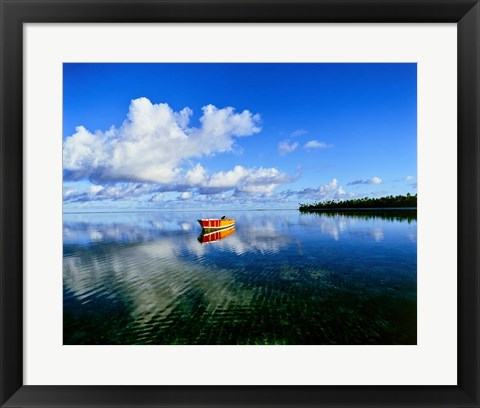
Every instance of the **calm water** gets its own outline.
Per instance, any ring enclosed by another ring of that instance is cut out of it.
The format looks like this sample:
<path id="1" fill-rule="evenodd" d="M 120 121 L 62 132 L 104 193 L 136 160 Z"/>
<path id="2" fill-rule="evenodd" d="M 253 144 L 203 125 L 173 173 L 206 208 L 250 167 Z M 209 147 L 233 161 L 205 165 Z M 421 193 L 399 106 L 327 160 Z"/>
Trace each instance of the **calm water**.
<path id="1" fill-rule="evenodd" d="M 64 214 L 64 344 L 416 344 L 416 308 L 417 231 L 416 212 L 360 213 L 301 213 L 296 210 L 282 211 L 243 211 L 227 213 L 237 219 L 236 230 L 225 238 L 208 244 L 199 243 L 200 228 L 196 218 L 217 217 L 224 214 L 202 212 L 170 212 L 115 214 Z"/>

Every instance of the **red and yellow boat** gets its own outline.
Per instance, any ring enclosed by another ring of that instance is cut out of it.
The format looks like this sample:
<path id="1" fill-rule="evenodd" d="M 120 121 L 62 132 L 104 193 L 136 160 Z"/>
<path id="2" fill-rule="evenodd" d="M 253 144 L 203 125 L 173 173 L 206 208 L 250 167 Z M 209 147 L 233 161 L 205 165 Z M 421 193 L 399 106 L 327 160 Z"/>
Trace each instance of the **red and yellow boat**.
<path id="1" fill-rule="evenodd" d="M 198 221 L 200 224 L 203 230 L 207 231 L 211 231 L 228 228 L 232 227 L 235 223 L 235 219 L 233 218 L 229 218 L 223 217 L 219 219 L 199 219 Z"/>
<path id="2" fill-rule="evenodd" d="M 198 241 L 203 244 L 206 243 L 210 243 L 221 240 L 228 237 L 229 236 L 235 232 L 235 228 L 236 227 L 232 226 L 227 228 L 216 230 L 212 232 L 207 232 L 209 233 L 202 232 L 198 238 Z"/>

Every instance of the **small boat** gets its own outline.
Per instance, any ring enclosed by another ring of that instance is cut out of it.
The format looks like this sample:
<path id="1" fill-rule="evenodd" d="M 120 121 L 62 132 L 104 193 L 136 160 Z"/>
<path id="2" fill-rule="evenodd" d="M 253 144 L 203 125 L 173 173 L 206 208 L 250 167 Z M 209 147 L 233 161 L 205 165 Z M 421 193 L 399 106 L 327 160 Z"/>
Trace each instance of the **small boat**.
<path id="1" fill-rule="evenodd" d="M 221 240 L 228 237 L 229 236 L 235 232 L 235 226 L 231 226 L 231 227 L 221 229 L 206 233 L 207 232 L 203 232 L 198 236 L 198 241 L 203 244 L 210 243 Z"/>
<path id="2" fill-rule="evenodd" d="M 199 219 L 198 221 L 204 231 L 210 231 L 217 230 L 227 228 L 234 226 L 235 222 L 235 218 L 229 218 L 223 217 L 219 219 Z"/>

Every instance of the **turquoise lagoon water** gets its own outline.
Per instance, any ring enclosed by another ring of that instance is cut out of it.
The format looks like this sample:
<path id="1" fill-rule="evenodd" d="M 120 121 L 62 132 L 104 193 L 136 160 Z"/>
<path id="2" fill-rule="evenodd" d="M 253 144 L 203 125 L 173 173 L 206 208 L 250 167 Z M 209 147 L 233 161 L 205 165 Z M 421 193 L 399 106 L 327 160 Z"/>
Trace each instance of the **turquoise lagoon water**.
<path id="1" fill-rule="evenodd" d="M 64 302 L 64 344 L 239 344 L 243 345 L 338 344 L 416 344 L 417 334 L 417 230 L 416 211 L 355 212 L 341 213 L 301 213 L 297 210 L 276 211 L 238 211 L 225 214 L 237 218 L 235 231 L 223 239 L 206 244 L 202 243 L 197 218 L 217 217 L 224 214 L 202 212 L 110 213 L 64 214 L 63 282 Z"/>

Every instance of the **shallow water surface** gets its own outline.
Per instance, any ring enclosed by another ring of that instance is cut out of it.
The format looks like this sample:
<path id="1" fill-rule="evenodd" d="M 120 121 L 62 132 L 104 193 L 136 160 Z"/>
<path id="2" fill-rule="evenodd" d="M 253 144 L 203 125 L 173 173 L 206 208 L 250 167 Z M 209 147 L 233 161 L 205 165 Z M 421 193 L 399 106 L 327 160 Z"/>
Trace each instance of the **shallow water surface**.
<path id="1" fill-rule="evenodd" d="M 405 344 L 416 344 L 416 306 L 417 232 L 416 211 L 329 213 L 301 213 L 297 210 L 276 211 L 239 211 L 225 214 L 237 218 L 235 230 L 209 243 L 203 243 L 198 218 L 218 217 L 224 214 L 200 212 L 108 213 L 64 214 L 64 260 L 63 273 L 64 307 L 64 344 Z"/>

